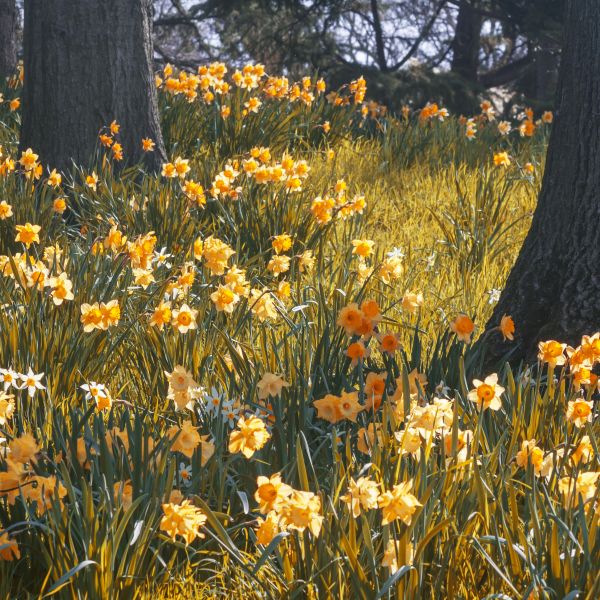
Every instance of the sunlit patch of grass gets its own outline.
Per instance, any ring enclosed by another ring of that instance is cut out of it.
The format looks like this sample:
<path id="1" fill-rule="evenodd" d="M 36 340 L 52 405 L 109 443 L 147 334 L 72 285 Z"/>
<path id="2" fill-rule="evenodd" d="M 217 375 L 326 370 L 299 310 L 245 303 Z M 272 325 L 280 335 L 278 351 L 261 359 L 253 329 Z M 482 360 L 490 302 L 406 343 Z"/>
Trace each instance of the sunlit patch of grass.
<path id="1" fill-rule="evenodd" d="M 388 288 L 392 297 L 399 298 L 408 290 L 421 290 L 427 298 L 420 313 L 420 326 L 431 333 L 458 311 L 468 312 L 478 324 L 483 325 L 491 313 L 490 290 L 502 288 L 527 231 L 539 189 L 541 166 L 533 179 L 517 171 L 508 173 L 491 165 L 491 156 L 482 156 L 478 167 L 471 167 L 461 163 L 447 166 L 431 165 L 424 156 L 422 163 L 404 167 L 389 168 L 383 163 L 380 143 L 361 141 L 351 144 L 344 144 L 338 147 L 334 164 L 320 162 L 315 164 L 319 178 L 343 178 L 365 192 L 368 206 L 364 219 L 364 229 L 376 243 L 380 257 L 398 247 L 405 257 L 405 276 Z"/>

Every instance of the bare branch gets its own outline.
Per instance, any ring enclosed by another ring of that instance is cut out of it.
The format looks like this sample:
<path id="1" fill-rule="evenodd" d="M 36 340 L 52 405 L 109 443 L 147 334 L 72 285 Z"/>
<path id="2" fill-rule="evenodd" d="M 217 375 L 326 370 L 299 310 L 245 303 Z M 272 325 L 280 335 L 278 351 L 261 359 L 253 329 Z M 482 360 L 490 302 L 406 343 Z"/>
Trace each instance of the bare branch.
<path id="1" fill-rule="evenodd" d="M 401 60 L 396 63 L 391 69 L 394 71 L 400 68 L 414 55 L 425 38 L 426 38 L 446 3 L 447 3 L 447 0 L 441 0 L 438 5 L 432 16 L 423 28 L 421 32 L 408 51 Z"/>

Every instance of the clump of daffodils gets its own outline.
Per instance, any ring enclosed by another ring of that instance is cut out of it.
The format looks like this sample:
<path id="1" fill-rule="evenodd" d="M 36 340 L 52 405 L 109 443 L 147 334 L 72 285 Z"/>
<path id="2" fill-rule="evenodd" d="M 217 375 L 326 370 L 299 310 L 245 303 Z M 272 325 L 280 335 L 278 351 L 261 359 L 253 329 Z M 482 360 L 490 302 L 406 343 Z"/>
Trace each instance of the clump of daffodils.
<path id="1" fill-rule="evenodd" d="M 279 474 L 275 474 L 269 477 L 259 476 L 257 480 L 257 489 L 254 497 L 259 506 L 259 511 L 266 516 L 258 519 L 258 528 L 256 532 L 258 542 L 265 545 L 269 543 L 280 531 L 291 530 L 302 532 L 308 529 L 315 538 L 319 536 L 323 521 L 321 513 L 321 498 L 312 492 L 296 490 L 282 481 Z"/>
<path id="2" fill-rule="evenodd" d="M 171 373 L 164 371 L 168 381 L 168 398 L 173 400 L 176 410 L 192 410 L 195 402 L 202 394 L 203 390 L 194 380 L 192 374 L 187 371 L 182 365 L 176 365 Z"/>
<path id="3" fill-rule="evenodd" d="M 37 474 L 34 468 L 38 461 L 41 448 L 32 433 L 24 433 L 10 441 L 7 448 L 4 470 L 0 471 L 0 498 L 5 498 L 9 506 L 14 506 L 19 497 L 39 515 L 43 515 L 55 502 L 62 507 L 62 501 L 68 492 L 56 475 L 44 476 Z"/>
<path id="4" fill-rule="evenodd" d="M 163 516 L 160 522 L 160 530 L 165 532 L 173 541 L 177 541 L 180 536 L 188 546 L 197 538 L 204 538 L 205 534 L 201 530 L 207 520 L 207 515 L 203 513 L 200 509 L 191 504 L 189 500 L 183 500 L 180 504 L 174 503 L 167 503 L 162 505 L 163 512 Z"/>

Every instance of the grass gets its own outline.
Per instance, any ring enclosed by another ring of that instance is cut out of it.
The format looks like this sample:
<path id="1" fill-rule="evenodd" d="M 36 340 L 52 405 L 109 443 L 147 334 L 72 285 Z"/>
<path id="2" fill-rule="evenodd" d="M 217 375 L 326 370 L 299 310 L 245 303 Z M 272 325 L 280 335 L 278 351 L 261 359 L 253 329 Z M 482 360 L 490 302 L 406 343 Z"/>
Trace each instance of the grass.
<path id="1" fill-rule="evenodd" d="M 600 356 L 593 337 L 564 366 L 543 360 L 529 368 L 497 364 L 499 403 L 485 410 L 468 395 L 488 374 L 479 371 L 481 348 L 461 341 L 451 327 L 460 313 L 473 320 L 475 340 L 482 332 L 528 228 L 540 184 L 548 126 L 540 121 L 531 137 L 514 132 L 501 137 L 495 122 L 478 115 L 475 139 L 465 137 L 470 125 L 454 116 L 420 118 L 418 110 L 400 120 L 375 114 L 376 107 L 363 103 L 360 81 L 341 90 L 339 100 L 319 92 L 313 79 L 306 85 L 313 97 L 295 100 L 296 92 L 249 69 L 259 86 L 253 91 L 237 87 L 209 102 L 198 79 L 164 75 L 159 96 L 170 161 L 190 160 L 185 178 L 146 174 L 137 166 L 124 170 L 99 146 L 97 165 L 64 174 L 60 187 L 48 186 L 46 165 L 38 181 L 17 162 L 0 177 L 0 194 L 14 213 L 1 221 L 0 368 L 43 374 L 40 390 L 8 388 L 0 428 L 0 597 L 243 598 L 596 598 L 600 590 L 597 503 L 598 441 L 597 384 L 587 371 Z M 197 327 L 184 333 L 169 322 L 161 329 L 150 321 L 162 300 L 173 310 L 192 308 Z M 2 161 L 16 154 L 19 112 L 0 104 Z M 243 170 L 253 148 L 269 147 L 266 168 L 286 164 L 288 173 L 267 172 L 267 184 Z M 256 495 L 257 485 L 277 472 L 290 488 L 261 512 Z M 267 436 L 245 455 L 235 443 L 242 416 Z M 120 310 L 83 329 L 84 305 L 114 301 Z M 289 270 L 278 275 L 274 237 L 289 234 Z M 352 303 L 362 304 L 365 330 L 337 325 Z M 361 479 L 370 490 L 352 513 L 346 498 L 349 486 Z M 210 186 L 230 165 L 241 173 L 215 198 Z M 371 331 L 396 334 L 399 345 L 394 353 L 381 352 Z M 39 242 L 16 242 L 17 224 L 39 224 Z M 333 198 L 332 221 L 321 224 L 314 198 Z M 72 283 L 73 298 L 54 303 L 61 271 Z M 184 181 L 201 183 L 205 197 L 193 202 L 183 191 Z M 353 365 L 347 352 L 361 340 L 372 353 Z M 353 240 L 372 240 L 372 252 L 362 260 L 355 254 Z M 227 244 L 235 255 L 210 254 L 211 236 Z M 251 96 L 263 99 L 257 113 L 243 113 Z M 394 492 L 395 519 L 385 510 L 385 492 Z M 67 199 L 67 219 L 53 209 L 56 197 Z M 87 395 L 81 385 L 105 384 L 106 392 Z M 210 91 L 223 85 L 217 71 L 210 72 Z M 268 373 L 278 375 L 269 393 L 262 393 Z M 499 152 L 508 152 L 510 166 L 495 165 Z M 95 191 L 85 180 L 94 169 L 99 178 Z M 342 392 L 356 410 L 336 406 Z M 18 85 L 4 92 L 9 100 L 19 95 Z M 233 311 L 220 310 L 231 298 L 235 295 Z M 165 515 L 182 515 L 177 527 Z M 179 367 L 184 383 L 169 375 Z"/>

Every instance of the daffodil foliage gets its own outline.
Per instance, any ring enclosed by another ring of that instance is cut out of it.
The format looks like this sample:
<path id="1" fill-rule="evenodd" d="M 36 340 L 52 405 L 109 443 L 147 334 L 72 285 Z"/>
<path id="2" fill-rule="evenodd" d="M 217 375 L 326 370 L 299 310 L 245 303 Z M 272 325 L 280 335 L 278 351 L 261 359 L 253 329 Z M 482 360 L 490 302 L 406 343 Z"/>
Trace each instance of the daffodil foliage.
<path id="1" fill-rule="evenodd" d="M 474 116 L 452 115 L 434 102 L 390 115 L 366 98 L 362 78 L 332 92 L 315 76 L 294 83 L 251 64 L 236 72 L 214 63 L 191 73 L 167 68 L 156 76 L 169 159 L 157 175 L 121 165 L 124 158 L 119 136 L 128 123 L 109 122 L 100 130 L 94 163 L 62 173 L 41 162 L 35 148 L 17 151 L 20 77 L 8 81 L 0 111 L 0 596 L 83 598 L 183 597 L 312 598 L 598 598 L 598 375 L 600 334 L 591 330 L 574 349 L 555 339 L 540 343 L 537 363 L 512 370 L 505 361 L 484 372 L 486 339 L 505 345 L 507 358 L 520 324 L 505 314 L 495 328 L 482 333 L 526 230 L 539 186 L 551 113 L 536 115 L 526 107 L 501 120 L 488 100 Z M 152 138 L 139 140 L 143 152 L 155 151 Z"/>

